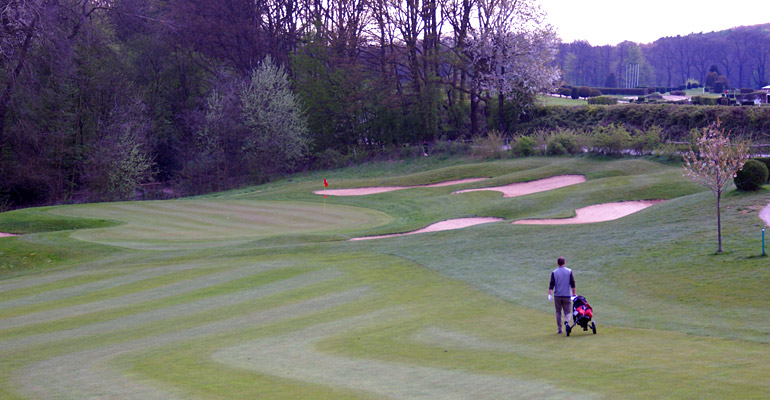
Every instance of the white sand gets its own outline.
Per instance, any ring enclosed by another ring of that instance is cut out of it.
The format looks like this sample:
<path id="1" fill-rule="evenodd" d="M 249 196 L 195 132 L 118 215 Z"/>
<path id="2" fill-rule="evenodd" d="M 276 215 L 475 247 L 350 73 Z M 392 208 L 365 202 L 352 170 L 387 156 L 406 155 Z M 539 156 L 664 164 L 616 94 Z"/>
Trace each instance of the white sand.
<path id="1" fill-rule="evenodd" d="M 770 204 L 767 205 L 767 206 L 760 211 L 759 216 L 769 227 L 770 225 Z"/>
<path id="2" fill-rule="evenodd" d="M 514 221 L 513 224 L 546 225 L 580 224 L 600 222 L 615 220 L 624 217 L 661 202 L 662 200 L 647 200 L 643 201 L 633 201 L 609 203 L 594 205 L 575 210 L 576 216 L 571 218 L 551 219 L 529 219 Z"/>
<path id="3" fill-rule="evenodd" d="M 430 187 L 441 187 L 476 182 L 488 179 L 489 178 L 469 178 L 467 179 L 455 180 L 426 185 L 404 186 L 374 187 L 355 188 L 345 189 L 329 189 L 316 191 L 313 193 L 321 195 L 344 196 L 357 196 L 381 193 L 411 188 Z"/>
<path id="4" fill-rule="evenodd" d="M 375 236 L 361 237 L 349 239 L 353 241 L 375 239 L 385 238 L 409 235 L 430 232 L 459 229 L 475 225 L 493 222 L 501 221 L 501 218 L 485 217 L 476 217 L 474 218 L 464 218 L 447 220 L 438 222 L 418 230 L 404 233 L 391 234 Z"/>
<path id="5" fill-rule="evenodd" d="M 478 191 L 498 191 L 503 193 L 503 197 L 513 197 L 522 196 L 539 192 L 551 190 L 585 182 L 586 178 L 581 175 L 563 175 L 527 182 L 520 182 L 502 186 L 463 190 L 452 192 L 456 194 Z"/>

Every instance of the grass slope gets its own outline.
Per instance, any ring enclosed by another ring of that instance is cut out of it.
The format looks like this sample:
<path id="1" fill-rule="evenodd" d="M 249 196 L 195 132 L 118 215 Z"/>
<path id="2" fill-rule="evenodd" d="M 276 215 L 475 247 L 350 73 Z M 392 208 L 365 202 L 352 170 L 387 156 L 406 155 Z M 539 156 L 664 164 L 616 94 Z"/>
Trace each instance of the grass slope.
<path id="1" fill-rule="evenodd" d="M 321 198 L 311 192 L 320 189 L 321 174 L 311 174 L 267 185 L 177 201 L 83 205 L 27 210 L 0 214 L 0 227 L 21 221 L 38 231 L 68 230 L 0 239 L 0 386 L 0 398 L 244 399 L 261 398 L 631 398 L 765 398 L 770 386 L 770 328 L 760 298 L 770 281 L 767 258 L 759 256 L 760 209 L 770 201 L 767 191 L 750 194 L 728 193 L 723 200 L 724 253 L 716 256 L 714 202 L 711 194 L 683 179 L 679 167 L 632 159 L 605 161 L 583 158 L 531 158 L 491 162 L 437 160 L 371 165 L 324 173 L 332 188 L 384 185 L 411 185 L 474 177 L 489 177 L 489 181 L 442 188 L 417 188 L 369 196 Z M 575 271 L 578 289 L 594 306 L 599 335 L 577 332 L 570 339 L 556 335 L 552 307 L 545 299 L 548 275 L 561 254 Z M 597 224 L 556 227 L 511 225 L 510 219 L 571 216 L 575 209 L 596 203 L 642 199 L 669 200 L 623 219 Z M 565 173 L 586 175 L 587 183 L 508 200 L 495 192 L 452 194 L 454 190 L 527 181 Z M 509 220 L 460 230 L 349 243 L 345 237 L 412 230 L 446 218 L 492 216 Z"/>

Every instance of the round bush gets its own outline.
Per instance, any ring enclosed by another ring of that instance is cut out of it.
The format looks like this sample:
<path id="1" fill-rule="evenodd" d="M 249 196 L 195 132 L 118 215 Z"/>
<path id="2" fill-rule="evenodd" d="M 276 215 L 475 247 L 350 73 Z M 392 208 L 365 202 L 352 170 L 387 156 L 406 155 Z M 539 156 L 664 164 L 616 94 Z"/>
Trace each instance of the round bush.
<path id="1" fill-rule="evenodd" d="M 556 141 L 552 141 L 547 144 L 547 154 L 550 155 L 562 155 L 567 154 L 567 150 L 565 148 L 560 142 Z"/>
<path id="2" fill-rule="evenodd" d="M 533 156 L 536 152 L 537 142 L 534 138 L 527 136 L 522 136 L 515 139 L 514 149 L 515 153 L 522 156 Z"/>
<path id="3" fill-rule="evenodd" d="M 769 172 L 770 170 L 770 157 L 758 157 L 753 159 L 764 163 L 767 167 Z M 768 178 L 768 182 L 770 182 L 770 175 Z"/>
<path id="4" fill-rule="evenodd" d="M 767 181 L 769 172 L 767 166 L 761 162 L 753 159 L 746 162 L 741 170 L 735 175 L 734 182 L 739 190 L 748 191 L 752 191 L 760 189 L 765 182 Z"/>

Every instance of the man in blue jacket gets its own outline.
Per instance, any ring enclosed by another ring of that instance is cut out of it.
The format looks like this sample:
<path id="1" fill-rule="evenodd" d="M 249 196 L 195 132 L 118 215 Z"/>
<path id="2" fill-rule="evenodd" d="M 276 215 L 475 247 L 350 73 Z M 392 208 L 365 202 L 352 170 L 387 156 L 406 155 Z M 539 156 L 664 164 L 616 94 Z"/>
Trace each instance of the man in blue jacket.
<path id="1" fill-rule="evenodd" d="M 562 334 L 562 313 L 564 314 L 565 322 L 570 323 L 571 307 L 571 296 L 576 296 L 575 281 L 571 269 L 567 268 L 563 257 L 559 257 L 557 261 L 558 267 L 551 274 L 548 295 L 549 302 L 553 298 L 556 314 L 556 321 L 558 328 L 558 334 Z"/>

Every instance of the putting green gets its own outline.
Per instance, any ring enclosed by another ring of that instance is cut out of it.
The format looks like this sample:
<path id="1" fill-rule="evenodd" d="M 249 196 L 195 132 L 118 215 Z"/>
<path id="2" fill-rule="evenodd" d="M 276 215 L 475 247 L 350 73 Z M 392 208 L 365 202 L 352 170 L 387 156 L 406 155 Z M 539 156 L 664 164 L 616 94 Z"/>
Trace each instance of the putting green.
<path id="1" fill-rule="evenodd" d="M 287 235 L 329 233 L 343 234 L 387 224 L 393 219 L 386 214 L 378 211 L 358 207 L 304 202 L 279 202 L 248 200 L 182 200 L 178 201 L 160 201 L 125 203 L 108 203 L 57 208 L 49 212 L 61 215 L 116 220 L 125 223 L 117 227 L 76 231 L 70 237 L 87 241 L 140 249 L 162 249 L 215 247 L 241 243 L 258 238 Z"/>

